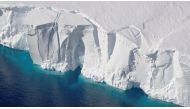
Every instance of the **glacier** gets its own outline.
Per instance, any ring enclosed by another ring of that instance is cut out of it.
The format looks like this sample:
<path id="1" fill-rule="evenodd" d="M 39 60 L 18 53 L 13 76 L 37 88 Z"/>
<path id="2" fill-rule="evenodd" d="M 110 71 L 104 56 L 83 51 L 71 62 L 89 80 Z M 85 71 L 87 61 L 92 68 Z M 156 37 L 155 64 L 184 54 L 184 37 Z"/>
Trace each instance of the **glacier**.
<path id="1" fill-rule="evenodd" d="M 83 13 L 78 10 L 73 10 L 59 9 L 51 7 L 14 6 L 0 6 L 0 44 L 11 48 L 28 51 L 29 52 L 34 64 L 38 65 L 43 69 L 59 71 L 59 73 L 63 73 L 69 70 L 75 70 L 79 65 L 82 69 L 81 70 L 82 75 L 97 82 L 101 82 L 120 89 L 125 90 L 135 87 L 141 88 L 144 92 L 150 96 L 164 101 L 171 102 L 184 106 L 190 106 L 190 67 L 189 34 L 190 21 L 189 20 L 189 14 L 184 12 L 179 7 L 179 11 L 168 14 L 163 12 L 163 15 L 156 15 L 149 20 L 142 23 L 142 26 L 131 24 L 112 31 L 108 31 L 105 29 L 95 21 Z M 170 6 L 171 9 L 176 7 Z"/>

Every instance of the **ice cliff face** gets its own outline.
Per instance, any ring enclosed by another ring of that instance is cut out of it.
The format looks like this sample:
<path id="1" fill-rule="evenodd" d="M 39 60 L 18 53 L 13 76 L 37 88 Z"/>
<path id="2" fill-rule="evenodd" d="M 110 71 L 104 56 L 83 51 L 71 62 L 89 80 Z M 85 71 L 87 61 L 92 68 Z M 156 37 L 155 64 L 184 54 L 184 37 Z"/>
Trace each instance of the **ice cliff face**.
<path id="1" fill-rule="evenodd" d="M 151 28 L 150 24 L 157 21 L 162 22 L 163 18 L 152 19 L 150 23 L 146 23 L 142 29 L 132 25 L 127 26 L 111 32 L 108 32 L 94 21 L 84 14 L 77 11 L 59 10 L 49 7 L 39 7 L 41 8 L 22 6 L 24 7 L 0 7 L 0 43 L 9 47 L 29 51 L 34 63 L 39 65 L 44 69 L 60 71 L 62 73 L 69 70 L 74 70 L 80 65 L 82 69 L 82 73 L 85 77 L 90 78 L 98 82 L 104 82 L 114 87 L 126 90 L 135 87 L 141 87 L 149 96 L 166 101 L 171 102 L 185 106 L 190 106 L 190 53 L 188 47 L 190 39 L 189 38 L 189 21 L 182 19 L 184 24 L 180 27 L 173 26 L 173 20 L 171 20 L 172 27 L 168 28 L 173 31 L 168 33 L 166 37 L 155 37 L 152 33 L 156 33 L 155 28 Z M 184 40 L 184 43 L 179 43 L 177 42 Z M 160 34 L 163 32 L 159 30 Z"/>

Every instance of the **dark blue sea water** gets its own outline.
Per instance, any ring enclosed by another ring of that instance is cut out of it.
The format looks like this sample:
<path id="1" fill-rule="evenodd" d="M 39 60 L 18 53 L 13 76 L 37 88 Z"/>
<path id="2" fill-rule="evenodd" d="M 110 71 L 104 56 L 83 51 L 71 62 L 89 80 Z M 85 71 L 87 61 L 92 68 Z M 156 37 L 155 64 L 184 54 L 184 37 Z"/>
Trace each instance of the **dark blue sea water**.
<path id="1" fill-rule="evenodd" d="M 67 72 L 63 75 L 57 75 L 56 72 L 51 71 L 47 71 L 40 69 L 37 65 L 33 65 L 30 56 L 27 52 L 16 50 L 11 49 L 0 45 L 0 106 L 109 106 L 168 106 L 178 106 L 171 103 L 164 102 L 150 98 L 140 89 L 135 88 L 127 91 L 122 91 L 104 84 L 100 83 L 96 83 L 92 81 L 87 79 L 80 75 L 80 68 L 78 68 L 74 71 Z"/>

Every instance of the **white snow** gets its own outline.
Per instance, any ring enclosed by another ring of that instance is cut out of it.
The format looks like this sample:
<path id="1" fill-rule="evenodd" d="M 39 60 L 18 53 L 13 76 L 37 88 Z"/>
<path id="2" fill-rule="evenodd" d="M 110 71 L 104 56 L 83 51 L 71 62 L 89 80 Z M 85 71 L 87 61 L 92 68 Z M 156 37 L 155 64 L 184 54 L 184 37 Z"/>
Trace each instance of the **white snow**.
<path id="1" fill-rule="evenodd" d="M 190 51 L 188 47 L 190 46 L 189 30 L 190 26 L 190 22 L 189 17 L 190 13 L 189 9 L 190 3 L 178 2 L 115 2 L 117 3 L 109 2 L 102 3 L 96 2 L 89 3 L 75 2 L 65 2 L 64 7 L 57 6 L 58 8 L 52 7 L 30 6 L 13 6 L 9 5 L 3 6 L 0 5 L 0 44 L 13 48 L 29 51 L 34 63 L 39 65 L 44 69 L 60 71 L 61 74 L 69 70 L 73 70 L 80 66 L 82 67 L 82 75 L 95 81 L 100 82 L 104 82 L 107 84 L 120 89 L 125 90 L 135 87 L 140 87 L 151 97 L 178 104 L 185 106 L 190 106 Z M 95 6 L 91 8 L 87 5 Z"/>

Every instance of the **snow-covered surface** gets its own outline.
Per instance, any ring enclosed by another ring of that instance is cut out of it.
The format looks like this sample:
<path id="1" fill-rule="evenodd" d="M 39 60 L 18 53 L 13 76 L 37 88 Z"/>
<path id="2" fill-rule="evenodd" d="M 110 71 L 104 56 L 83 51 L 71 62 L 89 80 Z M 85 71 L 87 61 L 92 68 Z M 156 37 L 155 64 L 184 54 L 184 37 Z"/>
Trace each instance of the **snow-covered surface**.
<path id="1" fill-rule="evenodd" d="M 9 47 L 29 51 L 34 63 L 39 65 L 45 69 L 60 71 L 62 73 L 69 70 L 73 70 L 79 66 L 82 66 L 82 74 L 86 77 L 98 82 L 104 82 L 114 87 L 126 90 L 135 87 L 141 87 L 149 96 L 166 101 L 171 102 L 185 106 L 190 106 L 190 49 L 188 48 L 190 45 L 190 22 L 189 18 L 190 14 L 190 3 L 184 2 L 56 2 L 50 7 L 46 7 L 52 4 L 48 2 L 44 3 L 45 7 L 41 7 L 40 3 L 33 2 L 33 6 L 27 6 L 31 2 L 25 2 L 23 6 L 17 6 L 21 2 L 0 2 L 0 43 Z"/>

